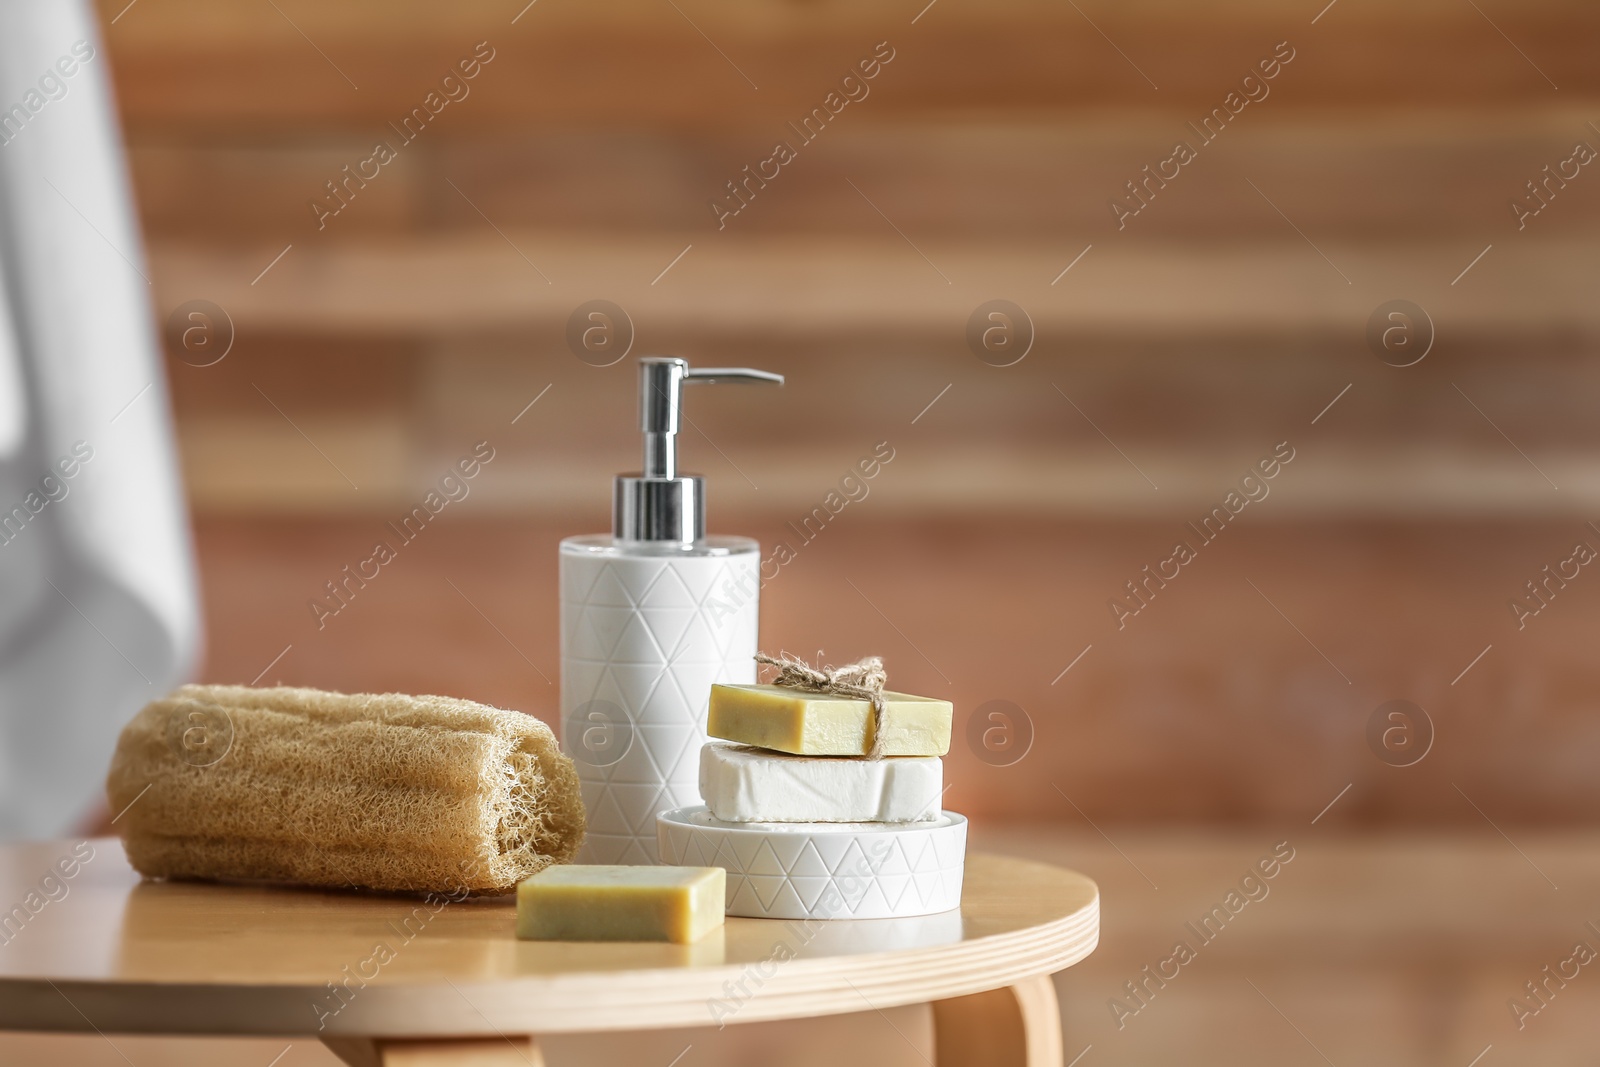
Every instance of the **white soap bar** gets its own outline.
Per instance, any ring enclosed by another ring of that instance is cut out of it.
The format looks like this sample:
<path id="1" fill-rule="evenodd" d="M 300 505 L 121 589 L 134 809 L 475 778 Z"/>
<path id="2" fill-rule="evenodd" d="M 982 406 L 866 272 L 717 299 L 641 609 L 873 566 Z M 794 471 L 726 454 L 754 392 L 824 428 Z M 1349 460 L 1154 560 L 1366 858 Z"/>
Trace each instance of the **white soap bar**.
<path id="1" fill-rule="evenodd" d="M 714 817 L 727 822 L 905 822 L 933 820 L 939 816 L 942 787 L 942 760 L 937 757 L 888 757 L 877 761 L 860 758 L 799 756 L 714 741 L 702 747 L 699 781 L 702 798 Z"/>

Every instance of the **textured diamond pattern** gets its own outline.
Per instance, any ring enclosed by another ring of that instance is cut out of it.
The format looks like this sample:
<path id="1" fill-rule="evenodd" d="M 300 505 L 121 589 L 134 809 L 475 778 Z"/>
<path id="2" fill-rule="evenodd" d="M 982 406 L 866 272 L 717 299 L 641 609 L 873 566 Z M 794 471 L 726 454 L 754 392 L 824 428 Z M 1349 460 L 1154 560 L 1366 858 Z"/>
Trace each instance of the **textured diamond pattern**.
<path id="1" fill-rule="evenodd" d="M 705 725 L 710 686 L 714 683 L 748 683 L 756 680 L 758 554 L 684 557 L 627 557 L 563 551 L 561 555 L 561 700 L 564 742 L 577 763 L 590 828 L 579 862 L 610 864 L 657 863 L 656 814 L 698 802 L 699 749 L 706 742 Z M 606 701 L 622 709 L 632 738 L 624 756 L 601 766 L 571 744 L 582 730 L 573 713 L 593 701 Z"/>
<path id="2" fill-rule="evenodd" d="M 960 907 L 967 824 L 962 816 L 947 812 L 936 822 L 901 824 L 732 824 L 713 819 L 702 805 L 665 813 L 658 821 L 660 861 L 671 864 L 724 867 L 727 873 L 727 915 L 785 919 L 866 919 L 934 914 Z"/>

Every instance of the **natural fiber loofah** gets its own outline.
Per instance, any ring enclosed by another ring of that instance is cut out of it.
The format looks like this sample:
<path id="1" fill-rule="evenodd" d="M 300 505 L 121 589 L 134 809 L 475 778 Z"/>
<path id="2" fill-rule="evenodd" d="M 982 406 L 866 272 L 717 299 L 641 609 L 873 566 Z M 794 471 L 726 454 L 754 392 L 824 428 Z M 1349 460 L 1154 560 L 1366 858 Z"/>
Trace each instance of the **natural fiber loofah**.
<path id="1" fill-rule="evenodd" d="M 545 724 L 530 716 L 447 697 L 335 694 L 310 689 L 186 686 L 144 708 L 120 735 L 106 786 L 131 865 L 147 877 L 264 880 L 314 885 L 446 893 L 510 892 L 520 879 L 575 855 L 584 835 L 584 815 L 575 768 Z"/>

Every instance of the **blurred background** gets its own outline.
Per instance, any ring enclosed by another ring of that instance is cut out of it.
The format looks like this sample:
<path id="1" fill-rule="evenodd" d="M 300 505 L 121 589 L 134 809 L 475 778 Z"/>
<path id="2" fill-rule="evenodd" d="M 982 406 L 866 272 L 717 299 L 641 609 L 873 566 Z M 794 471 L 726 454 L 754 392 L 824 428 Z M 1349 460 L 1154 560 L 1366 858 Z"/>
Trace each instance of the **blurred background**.
<path id="1" fill-rule="evenodd" d="M 638 465 L 633 356 L 657 353 L 784 372 L 786 389 L 691 393 L 682 462 L 710 479 L 710 528 L 796 549 L 763 593 L 763 646 L 836 661 L 884 655 L 894 687 L 956 701 L 948 806 L 975 816 L 974 845 L 1069 863 L 1101 882 L 1106 920 L 1100 950 L 1060 979 L 1068 1057 L 1091 1065 L 1175 1063 L 1590 1063 L 1600 978 L 1575 978 L 1520 1027 L 1510 1003 L 1586 939 L 1599 883 L 1595 637 L 1600 589 L 1576 546 L 1600 547 L 1600 431 L 1596 422 L 1600 177 L 1584 164 L 1600 145 L 1599 8 L 1569 0 L 1054 2 L 708 0 L 377 2 L 106 0 L 100 7 L 154 283 L 204 592 L 206 681 L 448 693 L 557 719 L 556 542 L 609 527 L 610 476 Z M 683 1065 L 814 1060 L 844 1040 L 883 1063 L 923 1063 L 927 1019 L 906 1009 L 810 1025 L 553 1045 L 553 1062 L 666 1062 L 691 1039 Z M 1107 1003 L 1283 840 L 1297 853 L 1262 901 L 1120 1030 Z M 331 617 L 311 607 L 478 441 L 495 458 L 447 510 Z M 18 1037 L 16 1055 L 146 1064 L 269 1061 L 280 1044 Z M 366 181 L 348 179 L 458 62 L 477 54 L 479 74 Z M 809 541 L 796 528 L 881 441 L 895 458 Z M 875 52 L 879 72 L 809 143 L 792 129 Z M 1277 451 L 1266 497 L 1233 507 L 1243 477 Z M 781 140 L 796 151 L 775 177 L 731 191 Z M 1217 506 L 1236 513 L 1210 544 L 1192 530 Z M 295 1044 L 282 1066 L 333 1062 L 319 1047 Z M 1171 579 L 1176 542 L 1197 550 Z M 1172 177 L 1176 141 L 1195 149 Z"/>

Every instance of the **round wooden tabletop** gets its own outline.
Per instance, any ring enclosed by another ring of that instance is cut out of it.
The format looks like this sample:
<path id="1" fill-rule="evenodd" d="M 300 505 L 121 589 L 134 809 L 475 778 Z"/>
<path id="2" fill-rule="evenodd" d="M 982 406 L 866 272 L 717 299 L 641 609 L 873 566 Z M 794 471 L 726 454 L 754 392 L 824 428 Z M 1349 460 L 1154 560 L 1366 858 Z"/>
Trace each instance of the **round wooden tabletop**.
<path id="1" fill-rule="evenodd" d="M 1096 884 L 1078 873 L 1025 860 L 982 854 L 968 855 L 962 909 L 920 918 L 811 922 L 729 918 L 722 930 L 693 945 L 531 942 L 514 939 L 514 905 L 510 897 L 454 902 L 362 893 L 190 883 L 144 883 L 127 865 L 117 840 L 27 844 L 0 851 L 0 1029 L 215 1034 L 394 1037 L 592 1031 L 701 1025 L 835 1014 L 963 996 L 1061 970 L 1090 954 L 1098 940 L 1099 904 Z"/>

